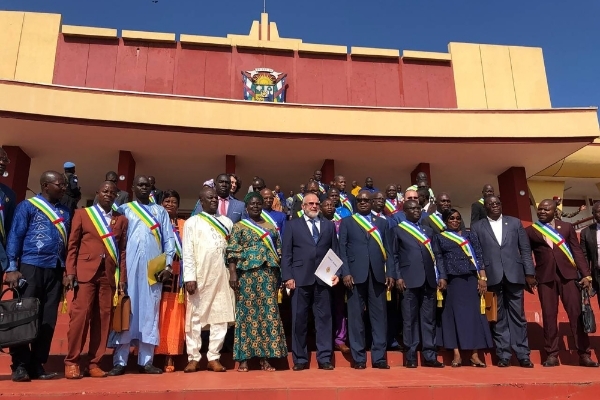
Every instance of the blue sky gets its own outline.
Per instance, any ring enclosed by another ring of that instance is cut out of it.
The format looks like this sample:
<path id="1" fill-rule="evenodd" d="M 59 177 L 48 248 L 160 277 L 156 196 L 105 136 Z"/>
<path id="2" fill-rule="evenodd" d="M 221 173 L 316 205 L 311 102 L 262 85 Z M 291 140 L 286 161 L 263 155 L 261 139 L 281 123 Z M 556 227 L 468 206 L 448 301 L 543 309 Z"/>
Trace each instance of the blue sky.
<path id="1" fill-rule="evenodd" d="M 600 0 L 508 0 L 500 1 L 478 0 L 301 0 L 266 0 L 271 21 L 277 22 L 280 36 L 300 38 L 306 42 L 430 51 L 447 51 L 447 44 L 451 41 L 532 46 L 543 48 L 553 107 L 586 106 L 600 106 L 600 25 Z M 253 20 L 258 19 L 263 6 L 263 0 L 158 0 L 157 4 L 149 0 L 0 0 L 0 9 L 62 13 L 64 24 L 221 36 L 228 33 L 247 34 Z"/>

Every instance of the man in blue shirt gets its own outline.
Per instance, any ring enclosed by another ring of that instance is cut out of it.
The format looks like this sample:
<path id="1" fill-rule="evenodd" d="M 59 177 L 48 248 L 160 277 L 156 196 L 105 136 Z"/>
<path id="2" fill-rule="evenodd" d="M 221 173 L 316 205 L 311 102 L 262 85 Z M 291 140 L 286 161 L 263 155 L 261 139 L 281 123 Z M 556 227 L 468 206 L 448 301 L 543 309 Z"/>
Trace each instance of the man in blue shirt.
<path id="1" fill-rule="evenodd" d="M 10 231 L 16 205 L 16 194 L 11 188 L 4 184 L 0 183 L 0 252 L 0 266 L 4 272 L 8 267 L 8 261 L 5 252 L 5 247 L 8 234 Z M 0 177 L 4 174 L 10 161 L 4 149 L 0 148 Z"/>
<path id="2" fill-rule="evenodd" d="M 10 348 L 12 359 L 12 381 L 23 382 L 32 379 L 52 379 L 58 375 L 54 373 L 46 373 L 42 365 L 47 362 L 58 313 L 58 307 L 63 289 L 63 283 L 67 238 L 70 227 L 70 217 L 69 210 L 59 203 L 65 193 L 67 186 L 64 175 L 55 171 L 48 171 L 43 173 L 40 179 L 41 193 L 34 197 L 20 203 L 16 208 L 13 223 L 8 238 L 6 249 L 9 265 L 6 271 L 6 282 L 11 287 L 17 287 L 22 297 L 37 297 L 40 301 L 39 330 L 37 339 L 30 344 Z"/>

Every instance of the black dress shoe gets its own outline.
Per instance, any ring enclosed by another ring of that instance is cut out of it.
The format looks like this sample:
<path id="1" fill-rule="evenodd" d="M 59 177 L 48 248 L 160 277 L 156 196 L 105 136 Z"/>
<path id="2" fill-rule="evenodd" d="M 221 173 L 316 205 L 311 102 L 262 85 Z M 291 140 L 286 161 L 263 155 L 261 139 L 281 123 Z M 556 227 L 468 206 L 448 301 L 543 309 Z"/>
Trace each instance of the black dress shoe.
<path id="1" fill-rule="evenodd" d="M 404 351 L 404 347 L 402 345 L 398 344 L 394 346 L 389 346 L 387 349 L 387 351 L 395 351 L 402 352 Z"/>
<path id="2" fill-rule="evenodd" d="M 519 360 L 519 363 L 521 367 L 526 368 L 534 368 L 534 365 L 528 357 L 527 359 L 523 359 Z"/>
<path id="3" fill-rule="evenodd" d="M 390 369 L 390 367 L 386 361 L 379 361 L 381 362 L 373 363 L 372 366 L 373 368 L 378 369 Z"/>
<path id="4" fill-rule="evenodd" d="M 119 376 L 125 374 L 125 371 L 126 367 L 119 364 L 116 364 L 107 374 L 107 376 Z"/>
<path id="5" fill-rule="evenodd" d="M 29 377 L 33 380 L 49 380 L 58 377 L 58 373 L 54 372 L 49 373 L 45 371 L 43 367 L 39 366 L 40 367 L 35 368 L 35 370 L 31 371 L 28 372 Z"/>
<path id="6" fill-rule="evenodd" d="M 509 367 L 510 365 L 510 360 L 508 359 L 500 359 L 497 364 L 497 366 L 502 368 Z"/>
<path id="7" fill-rule="evenodd" d="M 600 365 L 599 364 L 591 359 L 589 355 L 584 355 L 580 357 L 579 361 L 579 365 L 585 367 L 597 367 Z"/>
<path id="8" fill-rule="evenodd" d="M 407 362 L 406 360 L 405 367 L 408 368 L 417 368 L 418 366 L 418 364 L 416 360 L 408 360 Z"/>
<path id="9" fill-rule="evenodd" d="M 30 382 L 31 380 L 26 368 L 22 367 L 17 367 L 12 373 L 11 377 L 13 382 Z"/>
<path id="10" fill-rule="evenodd" d="M 362 362 L 358 362 L 353 365 L 354 370 L 355 369 L 357 369 L 361 370 L 366 369 L 366 363 Z"/>
<path id="11" fill-rule="evenodd" d="M 444 366 L 445 365 L 437 360 L 433 360 L 431 361 L 425 361 L 423 364 L 423 366 L 433 368 L 443 368 Z"/>
<path id="12" fill-rule="evenodd" d="M 324 362 L 326 363 L 319 363 L 318 366 L 319 369 L 328 370 L 334 370 L 334 366 L 329 362 Z"/>
<path id="13" fill-rule="evenodd" d="M 549 356 L 543 364 L 542 362 L 543 367 L 555 367 L 560 365 L 560 363 L 557 357 L 553 356 Z"/>
<path id="14" fill-rule="evenodd" d="M 293 369 L 292 367 L 293 371 L 301 371 L 309 368 L 307 363 L 296 363 L 298 364 L 294 364 Z"/>
<path id="15" fill-rule="evenodd" d="M 163 372 L 161 369 L 156 367 L 150 363 L 149 363 L 144 366 L 139 366 L 139 371 L 140 373 L 151 374 L 162 374 Z"/>

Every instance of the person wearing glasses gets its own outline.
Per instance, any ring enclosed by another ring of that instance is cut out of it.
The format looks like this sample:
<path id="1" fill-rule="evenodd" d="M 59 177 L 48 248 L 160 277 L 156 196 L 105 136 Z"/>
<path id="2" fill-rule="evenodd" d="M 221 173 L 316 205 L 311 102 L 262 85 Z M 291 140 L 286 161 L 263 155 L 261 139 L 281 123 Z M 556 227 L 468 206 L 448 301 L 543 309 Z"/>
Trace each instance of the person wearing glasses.
<path id="1" fill-rule="evenodd" d="M 451 367 L 460 367 L 462 363 L 460 350 L 471 350 L 470 365 L 476 367 L 486 367 L 479 357 L 478 350 L 491 348 L 493 345 L 489 325 L 485 313 L 485 307 L 481 308 L 482 297 L 487 290 L 487 278 L 478 237 L 475 233 L 461 230 L 462 216 L 456 209 L 451 208 L 442 212 L 442 219 L 447 227 L 445 231 L 434 236 L 433 245 L 437 269 L 446 271 L 447 277 L 447 284 L 445 300 L 441 317 L 441 327 L 436 336 L 438 346 L 453 350 L 454 356 Z"/>
<path id="2" fill-rule="evenodd" d="M 523 301 L 524 289 L 526 285 L 531 292 L 537 285 L 535 278 L 535 268 L 532 261 L 530 244 L 526 232 L 518 218 L 502 215 L 502 205 L 500 199 L 496 196 L 485 197 L 484 205 L 488 217 L 475 222 L 471 227 L 471 231 L 477 235 L 481 246 L 487 277 L 488 290 L 495 293 L 497 297 L 497 322 L 492 327 L 499 367 L 508 367 L 512 356 L 511 349 L 515 352 L 520 365 L 525 368 L 533 368 L 533 364 L 530 359 L 530 351 L 527 334 L 527 322 L 524 316 Z"/>
<path id="3" fill-rule="evenodd" d="M 55 171 L 45 171 L 40 178 L 41 193 L 20 203 L 16 208 L 13 223 L 8 238 L 6 249 L 9 265 L 6 271 L 5 280 L 9 287 L 18 288 L 22 297 L 35 297 L 40 300 L 39 325 L 38 337 L 33 343 L 9 348 L 12 359 L 12 380 L 16 382 L 25 382 L 31 379 L 52 379 L 58 374 L 45 372 L 43 365 L 47 362 L 58 314 L 58 308 L 63 290 L 63 279 L 71 217 L 69 209 L 59 203 L 67 188 L 65 177 L 62 173 Z"/>
<path id="4" fill-rule="evenodd" d="M 121 205 L 127 203 L 129 200 L 129 195 L 127 191 L 121 190 L 117 188 L 118 193 L 115 199 L 113 209 L 117 209 Z M 118 177 L 117 173 L 113 171 L 108 171 L 105 176 L 105 181 L 113 183 L 118 186 Z M 94 205 L 98 204 L 99 199 L 97 194 L 94 199 Z"/>
<path id="5" fill-rule="evenodd" d="M 334 370 L 331 360 L 333 349 L 332 301 L 331 286 L 338 284 L 341 270 L 332 277 L 331 283 L 324 282 L 315 276 L 316 269 L 330 249 L 339 254 L 339 246 L 335 226 L 333 222 L 319 216 L 320 203 L 318 195 L 310 192 L 304 195 L 302 202 L 302 217 L 293 219 L 286 225 L 286 233 L 283 239 L 281 264 L 282 272 L 282 279 L 287 289 L 291 290 L 292 312 L 292 337 L 293 371 L 300 371 L 308 368 L 309 357 L 306 338 L 307 334 L 309 309 L 312 305 L 315 320 L 316 334 L 317 360 L 319 369 Z M 312 185 L 317 183 L 311 182 L 308 186 L 310 191 Z"/>
<path id="6" fill-rule="evenodd" d="M 449 194 L 445 192 L 441 192 L 437 198 L 435 203 L 436 207 L 436 211 L 432 213 L 425 219 L 423 219 L 422 224 L 425 226 L 429 226 L 434 232 L 434 234 L 438 234 L 446 230 L 446 226 L 442 219 L 442 213 L 444 210 L 448 210 L 452 208 L 452 203 Z M 461 220 L 460 230 L 465 232 L 464 220 Z"/>

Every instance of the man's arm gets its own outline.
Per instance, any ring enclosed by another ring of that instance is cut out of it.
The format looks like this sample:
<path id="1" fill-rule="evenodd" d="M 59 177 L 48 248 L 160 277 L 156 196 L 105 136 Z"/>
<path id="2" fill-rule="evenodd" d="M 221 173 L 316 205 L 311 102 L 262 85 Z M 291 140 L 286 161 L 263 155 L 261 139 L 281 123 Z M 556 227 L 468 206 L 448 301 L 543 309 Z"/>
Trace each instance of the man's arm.
<path id="1" fill-rule="evenodd" d="M 196 262 L 194 240 L 197 233 L 192 225 L 194 224 L 196 218 L 189 218 L 184 224 L 184 229 L 182 241 L 182 252 L 183 257 L 182 261 L 183 267 L 183 274 L 184 282 L 197 282 L 196 270 L 197 271 L 195 260 Z"/>
<path id="2" fill-rule="evenodd" d="M 518 226 L 518 245 L 520 253 L 521 258 L 524 266 L 524 271 L 525 275 L 535 276 L 535 268 L 533 263 L 531 246 L 529 238 L 526 232 L 521 223 L 517 220 Z"/>
<path id="3" fill-rule="evenodd" d="M 71 230 L 68 242 L 66 262 L 66 275 L 72 275 L 77 276 L 77 259 L 79 251 L 81 244 L 81 240 L 83 235 L 82 218 L 82 212 L 76 211 L 73 218 Z"/>
<path id="4" fill-rule="evenodd" d="M 569 224 L 570 225 L 568 237 L 568 244 L 571 251 L 575 260 L 576 265 L 583 278 L 591 275 L 589 265 L 584 257 L 573 225 Z"/>
<path id="5" fill-rule="evenodd" d="M 293 256 L 293 227 L 288 226 L 285 236 L 283 236 L 282 253 L 281 265 L 282 277 L 282 281 L 284 282 L 288 280 L 293 279 L 292 268 L 291 269 L 293 259 L 292 254 Z"/>
<path id="6" fill-rule="evenodd" d="M 339 230 L 339 256 L 343 263 L 341 269 L 342 277 L 346 276 L 351 275 L 347 253 L 348 237 L 348 219 L 342 219 Z"/>
<path id="7" fill-rule="evenodd" d="M 175 256 L 175 240 L 173 230 L 167 211 L 163 209 L 160 214 L 162 221 L 160 221 L 163 240 L 163 250 L 166 256 L 166 265 L 168 266 L 172 265 L 174 254 Z"/>
<path id="8" fill-rule="evenodd" d="M 30 207 L 27 201 L 23 201 L 16 208 L 12 226 L 7 240 L 6 251 L 9 264 L 8 269 L 4 272 L 11 272 L 18 271 L 18 261 L 22 255 L 24 239 L 28 229 L 29 221 L 29 212 Z"/>
<path id="9" fill-rule="evenodd" d="M 119 257 L 120 265 L 119 264 L 120 271 L 120 282 L 127 283 L 127 278 L 126 255 L 127 240 L 128 226 L 128 220 L 124 217 L 120 219 L 123 221 L 123 227 L 119 243 L 120 259 Z"/>

